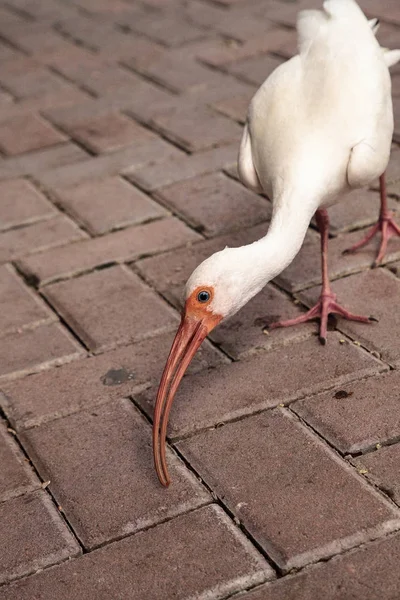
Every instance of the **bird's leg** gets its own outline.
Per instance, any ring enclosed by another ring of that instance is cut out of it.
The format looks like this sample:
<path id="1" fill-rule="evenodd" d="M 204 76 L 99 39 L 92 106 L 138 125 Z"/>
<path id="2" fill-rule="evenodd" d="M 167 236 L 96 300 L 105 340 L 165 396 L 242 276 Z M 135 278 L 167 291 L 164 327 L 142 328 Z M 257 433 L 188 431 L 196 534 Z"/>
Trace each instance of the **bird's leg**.
<path id="1" fill-rule="evenodd" d="M 329 314 L 335 313 L 349 320 L 368 323 L 372 320 L 367 317 L 361 316 L 351 313 L 339 305 L 336 301 L 336 295 L 331 291 L 328 269 L 328 248 L 329 218 L 326 209 L 321 209 L 316 212 L 316 219 L 321 237 L 321 255 L 322 277 L 322 288 L 319 300 L 315 306 L 311 308 L 308 312 L 296 318 L 290 320 L 274 323 L 269 327 L 272 329 L 279 327 L 286 327 L 302 323 L 316 318 L 320 318 L 320 329 L 319 338 L 322 344 L 326 343 L 328 319 Z"/>
<path id="2" fill-rule="evenodd" d="M 382 261 L 386 253 L 387 245 L 388 241 L 392 236 L 396 235 L 400 236 L 400 228 L 394 220 L 392 212 L 388 210 L 385 174 L 380 177 L 380 196 L 381 202 L 380 213 L 378 222 L 374 225 L 363 239 L 345 251 L 344 253 L 352 253 L 356 251 L 367 244 L 375 235 L 381 231 L 382 237 L 381 243 L 378 255 L 374 262 L 374 266 L 378 266 Z"/>

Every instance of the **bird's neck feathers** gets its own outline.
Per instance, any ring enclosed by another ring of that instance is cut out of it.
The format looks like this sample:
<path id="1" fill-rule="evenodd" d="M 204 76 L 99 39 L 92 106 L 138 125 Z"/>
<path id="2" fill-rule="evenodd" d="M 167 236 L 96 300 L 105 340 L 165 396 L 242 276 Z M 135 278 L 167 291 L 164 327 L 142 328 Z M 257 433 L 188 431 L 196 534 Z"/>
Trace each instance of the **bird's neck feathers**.
<path id="1" fill-rule="evenodd" d="M 301 247 L 311 219 L 319 203 L 310 202 L 294 195 L 274 199 L 274 210 L 270 226 L 266 235 L 254 243 L 238 249 L 238 264 L 242 264 L 242 270 L 251 274 L 251 289 L 248 295 L 253 296 L 257 293 L 270 281 L 283 271 L 294 259 Z"/>

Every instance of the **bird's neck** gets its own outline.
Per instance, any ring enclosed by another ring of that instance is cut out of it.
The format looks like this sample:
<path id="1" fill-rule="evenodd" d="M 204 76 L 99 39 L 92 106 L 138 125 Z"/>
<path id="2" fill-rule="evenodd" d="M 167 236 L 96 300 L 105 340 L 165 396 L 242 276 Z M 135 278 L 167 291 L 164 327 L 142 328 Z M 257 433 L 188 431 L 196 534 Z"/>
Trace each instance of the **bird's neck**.
<path id="1" fill-rule="evenodd" d="M 245 246 L 241 249 L 243 253 L 243 264 L 247 265 L 252 281 L 249 291 L 249 297 L 253 296 L 260 291 L 270 281 L 283 271 L 294 259 L 301 247 L 311 219 L 318 205 L 318 201 L 314 202 L 308 198 L 304 200 L 297 195 L 291 194 L 275 198 L 274 203 L 274 210 L 270 226 L 266 235 L 252 244 Z"/>

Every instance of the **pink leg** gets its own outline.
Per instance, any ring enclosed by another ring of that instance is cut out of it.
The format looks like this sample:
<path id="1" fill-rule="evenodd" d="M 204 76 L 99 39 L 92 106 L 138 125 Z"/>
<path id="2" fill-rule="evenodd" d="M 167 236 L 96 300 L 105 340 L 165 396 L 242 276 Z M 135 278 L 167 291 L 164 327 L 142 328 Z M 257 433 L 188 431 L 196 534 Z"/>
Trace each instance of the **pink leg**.
<path id="1" fill-rule="evenodd" d="M 364 246 L 381 230 L 382 238 L 378 255 L 374 262 L 374 266 L 378 266 L 382 261 L 386 253 L 388 240 L 395 235 L 400 236 L 400 228 L 394 220 L 393 215 L 388 209 L 387 202 L 386 184 L 385 179 L 385 173 L 380 178 L 380 191 L 381 205 L 379 219 L 377 223 L 371 229 L 363 239 L 345 251 L 345 253 L 351 253 L 355 252 L 360 248 Z"/>
<path id="2" fill-rule="evenodd" d="M 327 254 L 328 246 L 329 218 L 326 210 L 317 210 L 316 217 L 321 236 L 322 285 L 321 294 L 318 303 L 306 313 L 296 318 L 290 320 L 277 322 L 270 325 L 270 329 L 281 327 L 286 327 L 299 324 L 316 318 L 320 318 L 320 329 L 319 338 L 322 344 L 326 344 L 328 318 L 329 314 L 336 313 L 346 319 L 366 323 L 372 322 L 370 318 L 357 315 L 350 312 L 340 306 L 336 301 L 336 296 L 331 290 L 328 272 Z"/>

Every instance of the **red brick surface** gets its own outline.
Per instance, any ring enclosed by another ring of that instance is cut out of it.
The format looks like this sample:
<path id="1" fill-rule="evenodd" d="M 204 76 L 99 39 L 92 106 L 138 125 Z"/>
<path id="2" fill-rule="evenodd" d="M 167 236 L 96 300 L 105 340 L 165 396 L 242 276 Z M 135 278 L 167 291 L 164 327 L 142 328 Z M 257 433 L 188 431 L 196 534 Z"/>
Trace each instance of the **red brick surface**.
<path id="1" fill-rule="evenodd" d="M 170 428 L 170 436 L 181 436 L 281 404 L 287 404 L 294 400 L 349 381 L 378 373 L 384 366 L 370 355 L 353 345 L 340 343 L 340 336 L 331 332 L 331 344 L 322 352 L 314 337 L 298 344 L 290 344 L 274 349 L 266 354 L 261 353 L 250 360 L 236 362 L 221 367 L 217 370 L 204 371 L 186 378 L 182 383 L 171 413 Z M 157 390 L 153 386 L 138 395 L 138 400 L 145 411 L 151 416 Z"/>
<path id="2" fill-rule="evenodd" d="M 354 256 L 342 252 L 363 237 L 379 213 L 379 183 L 344 197 L 330 209 L 329 271 L 338 300 L 351 310 L 378 318 L 371 326 L 330 319 L 327 346 L 319 345 L 316 322 L 288 329 L 269 329 L 271 322 L 298 316 L 315 301 L 320 289 L 320 241 L 314 219 L 295 261 L 236 314 L 209 334 L 179 387 L 167 431 L 167 458 L 173 480 L 168 491 L 159 484 L 153 467 L 151 425 L 157 388 L 180 317 L 184 285 L 196 265 L 216 251 L 253 242 L 266 234 L 273 209 L 270 200 L 243 187 L 235 164 L 250 99 L 270 71 L 297 52 L 296 22 L 298 10 L 321 8 L 320 0 L 0 0 L 0 547 L 0 600 L 134 599 L 227 600 L 232 597 L 259 600 L 398 600 L 400 519 L 399 323 L 400 239 L 390 239 L 383 267 L 371 269 L 380 241 L 379 236 Z M 400 223 L 400 66 L 392 67 L 395 131 L 387 174 L 388 203 Z M 368 17 L 380 17 L 379 43 L 385 47 L 400 48 L 400 15 L 398 1 L 359 0 Z"/>
<path id="3" fill-rule="evenodd" d="M 37 117 L 29 115 L 25 117 L 17 117 L 6 121 L 0 122 L 0 148 L 10 155 L 16 155 L 25 152 L 47 147 L 63 141 L 67 138 L 56 131 L 47 123 L 41 120 Z"/>
<path id="4" fill-rule="evenodd" d="M 95 357 L 86 358 L 19 380 L 3 384 L 0 394 L 0 404 L 8 417 L 12 426 L 17 430 L 36 426 L 40 424 L 90 407 L 137 394 L 150 386 L 155 386 L 160 379 L 164 360 L 172 343 L 174 333 L 170 332 L 138 343 L 120 348 Z M 229 361 L 206 341 L 187 371 L 192 373 Z"/>
<path id="5" fill-rule="evenodd" d="M 82 348 L 58 322 L 17 333 L 7 335 L 0 346 L 0 379 L 12 379 L 22 375 L 36 372 L 75 359 L 83 353 Z"/>
<path id="6" fill-rule="evenodd" d="M 209 236 L 241 228 L 248 227 L 268 218 L 271 213 L 271 204 L 229 178 L 222 174 L 199 176 L 184 182 L 175 184 L 158 190 L 157 197 L 162 199 L 166 204 L 176 210 L 190 223 L 195 227 L 199 227 Z"/>
<path id="7" fill-rule="evenodd" d="M 177 445 L 204 480 L 210 485 L 280 567 L 286 571 L 320 559 L 338 550 L 357 545 L 366 540 L 399 527 L 399 513 L 370 489 L 366 488 L 326 447 L 287 413 L 279 411 L 255 417 L 222 427 L 215 432 L 208 432 Z"/>
<path id="8" fill-rule="evenodd" d="M 364 474 L 366 478 L 378 487 L 390 498 L 399 505 L 400 503 L 400 485 L 398 477 L 400 466 L 400 458 L 399 445 L 396 444 L 392 446 L 383 448 L 355 460 L 358 469 Z"/>
<path id="9" fill-rule="evenodd" d="M 0 267 L 0 338 L 11 333 L 21 333 L 23 329 L 30 329 L 57 320 L 56 316 L 35 293 L 24 284 L 15 271 L 10 265 L 4 265 Z"/>
<path id="10" fill-rule="evenodd" d="M 388 374 L 344 385 L 338 385 L 328 392 L 298 402 L 293 405 L 293 410 L 305 420 L 326 439 L 340 451 L 345 454 L 363 452 L 373 449 L 377 444 L 397 441 L 400 436 L 400 415 L 399 411 L 400 385 L 400 378 L 397 370 Z"/>
<path id="11" fill-rule="evenodd" d="M 11 228 L 18 225 L 24 225 L 52 217 L 55 213 L 55 209 L 47 199 L 42 195 L 38 191 L 30 182 L 22 179 L 4 181 L 0 183 L 0 193 L 2 200 L 2 209 L 0 223 L 0 229 L 3 230 Z"/>
<path id="12" fill-rule="evenodd" d="M 53 218 L 35 223 L 25 227 L 11 229 L 1 234 L 0 239 L 0 263 L 12 261 L 27 255 L 59 246 L 85 238 L 86 235 L 76 224 L 66 217 L 60 214 Z"/>
<path id="13" fill-rule="evenodd" d="M 2 502 L 31 491 L 40 485 L 39 481 L 35 476 L 33 471 L 14 440 L 10 431 L 8 431 L 4 422 L 0 421 L 0 457 L 2 466 L 2 470 L 0 476 L 0 502 Z"/>
<path id="14" fill-rule="evenodd" d="M 162 333 L 176 327 L 178 320 L 177 316 L 170 307 L 166 304 L 134 274 L 123 266 L 117 266 L 92 273 L 73 280 L 48 286 L 45 291 L 45 296 L 90 350 L 99 351 L 111 348 L 117 345 L 136 341 Z"/>
<path id="15" fill-rule="evenodd" d="M 107 178 L 85 182 L 77 186 L 57 189 L 53 189 L 58 201 L 71 215 L 94 235 L 101 234 L 111 230 L 161 217 L 167 214 L 165 210 L 123 179 L 115 176 Z M 112 202 L 112 210 L 109 209 Z"/>
<path id="16" fill-rule="evenodd" d="M 261 586 L 258 590 L 238 597 L 238 600 L 308 600 L 314 598 L 323 598 L 327 600 L 351 599 L 376 600 L 376 598 L 395 599 L 398 593 L 400 582 L 400 575 L 396 566 L 400 556 L 400 536 L 397 534 L 386 539 L 363 546 L 361 549 L 347 553 L 340 557 L 318 566 L 293 577 L 282 579 L 278 582 L 270 585 Z"/>
<path id="17" fill-rule="evenodd" d="M 138 226 L 133 229 L 129 228 L 100 237 L 72 244 L 66 244 L 46 252 L 43 252 L 38 260 L 31 256 L 21 259 L 18 264 L 27 275 L 38 279 L 43 283 L 47 283 L 55 279 L 71 276 L 113 262 L 132 261 L 144 255 L 150 255 L 187 244 L 201 238 L 198 234 L 187 227 L 175 217 L 171 217 L 151 223 Z"/>
<path id="18" fill-rule="evenodd" d="M 211 506 L 187 514 L 144 532 L 107 546 L 76 560 L 17 583 L 4 590 L 3 600 L 29 600 L 40 595 L 43 600 L 52 600 L 55 594 L 61 600 L 77 597 L 83 593 L 88 599 L 129 597 L 133 600 L 140 600 L 145 597 L 149 600 L 162 600 L 167 596 L 182 600 L 191 597 L 211 597 L 222 599 L 229 594 L 265 581 L 272 576 L 271 569 L 219 507 Z M 162 573 L 162 577 L 155 577 L 155 572 Z"/>
<path id="19" fill-rule="evenodd" d="M 151 458 L 150 429 L 128 400 L 121 402 L 115 402 L 34 428 L 23 434 L 21 438 L 42 478 L 51 482 L 49 488 L 61 506 L 69 522 L 86 548 L 92 548 L 110 540 L 130 534 L 197 507 L 210 501 L 209 494 L 172 454 L 168 453 L 175 481 L 168 498 L 153 476 L 153 468 Z M 68 438 L 68 445 L 61 442 Z"/>
<path id="20" fill-rule="evenodd" d="M 45 491 L 37 491 L 9 500 L 0 504 L 0 531 L 3 547 L 0 559 L 0 584 L 34 572 L 45 567 L 78 555 L 80 551 L 80 547 L 63 521 L 60 515 Z"/>

